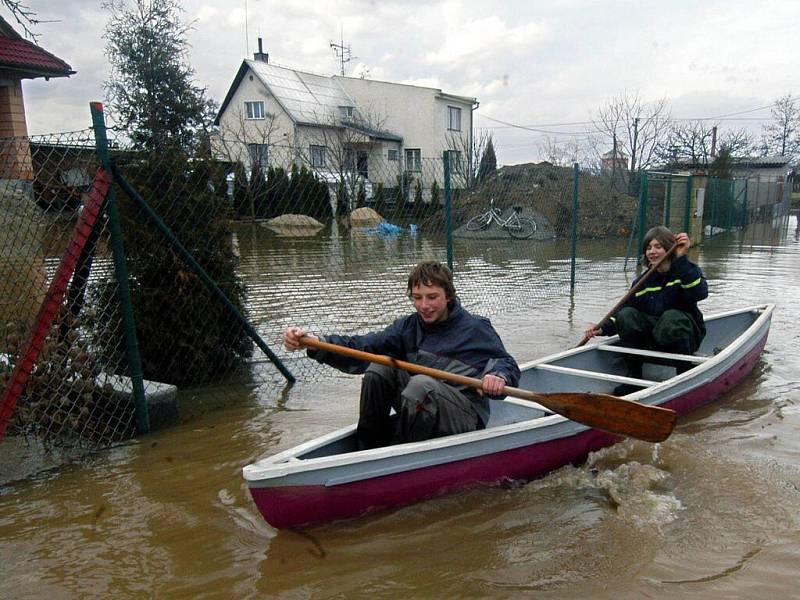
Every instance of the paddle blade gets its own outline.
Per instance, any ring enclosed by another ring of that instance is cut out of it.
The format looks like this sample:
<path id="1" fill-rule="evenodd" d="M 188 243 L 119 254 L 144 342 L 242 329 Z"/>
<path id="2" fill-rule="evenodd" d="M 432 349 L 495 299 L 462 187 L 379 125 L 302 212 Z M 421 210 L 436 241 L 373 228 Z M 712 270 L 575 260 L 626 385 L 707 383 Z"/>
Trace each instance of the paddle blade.
<path id="1" fill-rule="evenodd" d="M 641 404 L 637 402 L 605 394 L 566 392 L 562 393 L 535 394 L 535 401 L 553 411 L 569 419 L 597 429 L 650 442 L 661 442 L 669 436 L 676 423 L 677 413 L 669 409 Z"/>

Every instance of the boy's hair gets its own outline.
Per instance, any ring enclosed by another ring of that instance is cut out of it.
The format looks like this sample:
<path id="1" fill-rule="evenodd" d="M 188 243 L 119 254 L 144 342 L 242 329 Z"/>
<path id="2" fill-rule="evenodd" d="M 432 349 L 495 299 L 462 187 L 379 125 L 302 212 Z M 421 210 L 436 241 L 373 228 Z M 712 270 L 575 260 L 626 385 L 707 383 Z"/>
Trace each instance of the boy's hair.
<path id="1" fill-rule="evenodd" d="M 432 286 L 439 286 L 443 289 L 447 300 L 455 298 L 455 291 L 452 273 L 448 267 L 436 261 L 420 262 L 411 272 L 408 279 L 407 292 L 410 297 L 413 288 L 421 285 Z"/>
<path id="2" fill-rule="evenodd" d="M 641 264 L 646 267 L 650 265 L 646 255 L 647 248 L 654 239 L 658 241 L 665 251 L 669 251 L 675 244 L 675 236 L 668 227 L 660 226 L 655 226 L 648 231 L 644 238 L 642 248 L 642 259 Z"/>

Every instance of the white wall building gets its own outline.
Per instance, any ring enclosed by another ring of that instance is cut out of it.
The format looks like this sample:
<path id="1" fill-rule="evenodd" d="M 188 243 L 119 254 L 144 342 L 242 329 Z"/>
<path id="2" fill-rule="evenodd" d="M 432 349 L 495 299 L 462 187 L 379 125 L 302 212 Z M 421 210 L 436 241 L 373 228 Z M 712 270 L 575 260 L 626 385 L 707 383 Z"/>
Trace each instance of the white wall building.
<path id="1" fill-rule="evenodd" d="M 249 167 L 258 161 L 261 165 L 288 168 L 293 164 L 306 165 L 333 185 L 342 180 L 366 183 L 368 189 L 378 183 L 394 188 L 403 172 L 427 188 L 436 180 L 443 185 L 442 154 L 449 150 L 455 178 L 466 172 L 472 138 L 472 112 L 478 105 L 477 99 L 444 93 L 440 89 L 337 76 L 321 76 L 271 64 L 266 54 L 258 51 L 252 60 L 243 61 L 218 112 L 215 123 L 218 127 L 212 146 L 218 158 L 241 162 Z"/>

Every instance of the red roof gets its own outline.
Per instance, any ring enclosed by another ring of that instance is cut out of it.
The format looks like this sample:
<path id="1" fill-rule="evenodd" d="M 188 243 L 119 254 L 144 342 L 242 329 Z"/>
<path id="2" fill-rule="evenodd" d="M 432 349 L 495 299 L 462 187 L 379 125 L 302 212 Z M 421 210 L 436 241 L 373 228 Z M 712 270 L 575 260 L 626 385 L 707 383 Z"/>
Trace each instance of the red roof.
<path id="1" fill-rule="evenodd" d="M 75 73 L 69 64 L 40 47 L 16 34 L 0 16 L 0 70 L 10 70 L 19 72 L 21 76 L 26 78 L 41 77 L 53 77 L 68 76 Z"/>

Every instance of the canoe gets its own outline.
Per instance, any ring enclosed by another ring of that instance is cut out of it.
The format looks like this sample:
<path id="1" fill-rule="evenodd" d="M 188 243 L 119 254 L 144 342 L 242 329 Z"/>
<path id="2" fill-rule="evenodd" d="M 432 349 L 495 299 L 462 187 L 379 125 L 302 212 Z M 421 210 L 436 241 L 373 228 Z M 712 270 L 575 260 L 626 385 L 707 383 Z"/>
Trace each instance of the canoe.
<path id="1" fill-rule="evenodd" d="M 571 421 L 534 402 L 509 398 L 491 401 L 491 416 L 486 429 L 429 440 L 358 451 L 354 424 L 243 467 L 243 474 L 254 502 L 266 521 L 275 528 L 288 528 L 359 516 L 366 513 L 403 505 L 477 485 L 493 485 L 533 479 L 569 463 L 580 462 L 591 452 L 616 443 L 621 437 Z M 765 303 L 706 317 L 707 334 L 696 355 L 683 355 L 621 347 L 617 337 L 597 338 L 595 343 L 557 353 L 522 365 L 519 387 L 541 393 L 574 391 L 612 394 L 615 387 L 626 382 L 639 388 L 625 398 L 675 410 L 680 416 L 719 397 L 742 380 L 757 362 L 767 340 L 774 305 Z M 627 377 L 624 355 L 636 354 L 644 360 L 642 379 Z M 690 369 L 676 375 L 678 364 L 691 365 Z"/>

